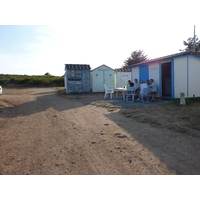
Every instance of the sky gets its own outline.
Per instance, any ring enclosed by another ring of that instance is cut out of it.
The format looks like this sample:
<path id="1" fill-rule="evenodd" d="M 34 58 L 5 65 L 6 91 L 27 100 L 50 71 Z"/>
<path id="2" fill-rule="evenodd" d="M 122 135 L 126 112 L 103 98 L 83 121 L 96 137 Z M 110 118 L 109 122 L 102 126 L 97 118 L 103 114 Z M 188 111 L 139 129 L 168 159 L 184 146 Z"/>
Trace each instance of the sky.
<path id="1" fill-rule="evenodd" d="M 146 55 L 151 59 L 160 57 L 180 52 L 179 49 L 184 49 L 183 41 L 194 35 L 194 24 L 196 28 L 196 34 L 200 39 L 200 22 L 198 19 L 198 0 L 192 0 L 188 1 L 172 0 L 165 1 L 157 0 L 142 0 L 138 1 L 132 0 L 66 0 L 48 1 L 44 0 L 26 1 L 23 0 L 13 1 L 8 0 L 1 4 L 0 11 L 0 74 L 43 75 L 48 72 L 52 75 L 60 76 L 64 75 L 64 64 L 89 64 L 92 69 L 100 66 L 104 64 L 114 69 L 122 67 L 123 63 L 131 54 L 134 50 L 143 50 Z"/>

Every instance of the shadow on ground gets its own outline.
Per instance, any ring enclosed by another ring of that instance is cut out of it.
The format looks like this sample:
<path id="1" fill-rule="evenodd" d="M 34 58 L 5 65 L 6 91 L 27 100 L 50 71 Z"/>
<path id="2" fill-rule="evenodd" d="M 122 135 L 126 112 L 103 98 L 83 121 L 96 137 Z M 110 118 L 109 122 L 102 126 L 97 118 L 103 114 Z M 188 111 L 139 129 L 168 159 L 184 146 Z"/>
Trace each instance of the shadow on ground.
<path id="1" fill-rule="evenodd" d="M 119 125 L 131 135 L 136 140 L 150 151 L 163 162 L 168 166 L 168 168 L 180 175 L 200 175 L 200 148 L 199 144 L 200 144 L 200 137 L 195 137 L 189 134 L 185 134 L 178 132 L 172 131 L 168 129 L 157 127 L 152 127 L 148 124 L 138 122 L 133 119 L 127 118 L 126 123 L 121 123 L 120 119 L 124 117 L 124 116 L 119 117 L 119 115 L 123 115 L 119 112 L 112 112 L 105 116 Z M 157 104 L 151 106 L 156 106 Z M 142 109 L 141 112 L 142 114 Z"/>
<path id="2" fill-rule="evenodd" d="M 15 92 L 14 95 L 16 95 L 16 99 L 19 98 L 17 97 L 26 99 L 27 98 L 32 99 L 29 101 L 24 102 L 26 103 L 20 103 L 20 100 L 15 100 L 13 96 L 11 95 L 7 95 L 2 96 L 1 101 L 2 102 L 8 105 L 2 108 L 1 107 L 0 117 L 3 118 L 12 118 L 22 116 L 27 116 L 33 114 L 42 112 L 50 108 L 53 108 L 58 111 L 62 111 L 76 108 L 84 106 L 89 104 L 94 101 L 98 100 L 103 95 L 99 94 L 93 95 L 93 99 L 88 97 L 92 95 L 90 94 L 79 94 L 59 95 L 57 91 L 56 90 L 52 91 L 42 92 L 34 92 L 30 93 L 26 98 L 26 95 L 22 97 L 18 94 L 19 90 L 15 89 L 17 93 L 17 96 Z"/>

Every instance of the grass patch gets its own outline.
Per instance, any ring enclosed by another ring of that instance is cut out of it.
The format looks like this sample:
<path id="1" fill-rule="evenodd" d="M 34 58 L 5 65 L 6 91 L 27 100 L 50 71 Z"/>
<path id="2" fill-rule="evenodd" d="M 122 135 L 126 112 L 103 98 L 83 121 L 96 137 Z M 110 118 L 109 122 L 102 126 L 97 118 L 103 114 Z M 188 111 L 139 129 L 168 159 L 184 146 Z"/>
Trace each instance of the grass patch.
<path id="1" fill-rule="evenodd" d="M 200 124 L 199 120 L 197 120 L 192 122 L 188 125 L 188 126 L 193 129 L 200 130 Z"/>
<path id="2" fill-rule="evenodd" d="M 154 127 L 158 126 L 161 126 L 162 124 L 157 120 L 159 119 L 152 119 L 150 123 L 151 125 L 152 126 L 156 126 Z"/>
<path id="3" fill-rule="evenodd" d="M 30 94 L 34 92 L 32 89 L 28 89 L 22 90 L 24 89 L 15 88 L 17 89 L 8 89 L 4 90 L 4 95 L 17 95 Z"/>
<path id="4" fill-rule="evenodd" d="M 107 110 L 111 112 L 112 111 L 114 111 L 123 107 L 119 106 L 117 106 L 116 104 L 116 106 L 109 103 L 101 102 L 97 101 L 99 102 L 92 102 L 91 105 L 94 105 L 98 107 L 102 107 L 107 108 Z"/>
<path id="5" fill-rule="evenodd" d="M 172 124 L 168 126 L 169 129 L 175 131 L 183 133 L 186 133 L 187 131 L 188 130 L 184 127 L 178 124 Z"/>
<path id="6" fill-rule="evenodd" d="M 66 90 L 67 89 L 58 89 L 57 92 L 58 95 L 63 96 L 67 95 Z"/>
<path id="7" fill-rule="evenodd" d="M 157 118 L 152 118 L 152 116 L 148 114 L 148 111 L 145 115 L 145 113 L 139 114 L 138 115 L 136 110 L 134 111 L 135 110 L 131 111 L 129 108 L 128 110 L 126 110 L 122 112 L 121 112 L 125 117 L 134 119 L 135 120 L 140 123 L 147 123 L 154 127 L 156 126 L 160 126 L 161 124 Z"/>
<path id="8" fill-rule="evenodd" d="M 169 104 L 153 106 L 135 106 L 121 111 L 121 114 L 128 118 L 131 118 L 140 123 L 147 123 L 155 127 L 160 127 L 172 130 L 176 132 L 187 133 L 190 135 L 194 135 L 192 132 L 200 130 L 200 103 L 199 99 L 194 101 L 190 101 L 190 103 L 184 106 L 181 105 L 176 102 L 171 103 Z M 199 134 L 196 134 L 196 136 L 200 136 L 200 132 Z"/>
<path id="9" fill-rule="evenodd" d="M 57 94 L 61 96 L 65 96 L 69 99 L 71 100 L 76 99 L 81 99 L 83 95 L 83 93 L 76 93 L 70 94 L 66 93 L 66 89 L 58 89 Z"/>

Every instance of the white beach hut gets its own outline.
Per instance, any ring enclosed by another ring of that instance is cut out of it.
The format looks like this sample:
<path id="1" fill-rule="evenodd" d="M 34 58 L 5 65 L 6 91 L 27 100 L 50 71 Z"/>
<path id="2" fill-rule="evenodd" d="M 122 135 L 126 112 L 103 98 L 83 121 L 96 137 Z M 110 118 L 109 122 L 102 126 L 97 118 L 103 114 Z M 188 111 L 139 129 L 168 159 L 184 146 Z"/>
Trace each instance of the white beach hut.
<path id="1" fill-rule="evenodd" d="M 109 88 L 115 88 L 115 71 L 111 68 L 104 64 L 92 70 L 91 71 L 91 86 L 92 92 L 104 92 L 104 86 L 102 85 L 106 84 Z"/>
<path id="2" fill-rule="evenodd" d="M 153 79 L 158 86 L 158 90 L 157 97 L 166 98 L 180 98 L 180 93 L 184 93 L 186 97 L 200 97 L 200 54 L 191 52 L 182 52 L 180 53 L 174 54 L 154 59 L 148 60 L 142 62 L 129 67 L 132 71 L 132 77 L 133 79 L 137 78 L 141 83 L 141 80 L 146 80 Z"/>

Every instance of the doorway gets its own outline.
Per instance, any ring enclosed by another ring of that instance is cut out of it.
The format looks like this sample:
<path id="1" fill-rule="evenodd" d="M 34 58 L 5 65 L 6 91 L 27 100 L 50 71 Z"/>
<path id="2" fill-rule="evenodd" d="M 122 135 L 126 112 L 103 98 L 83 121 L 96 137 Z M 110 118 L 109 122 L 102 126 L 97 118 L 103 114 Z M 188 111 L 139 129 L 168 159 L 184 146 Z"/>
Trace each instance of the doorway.
<path id="1" fill-rule="evenodd" d="M 161 64 L 162 74 L 162 97 L 172 97 L 171 88 L 171 84 L 172 86 L 171 81 L 172 81 L 171 78 L 171 62 L 166 62 L 168 63 L 163 63 Z"/>
<path id="2" fill-rule="evenodd" d="M 140 67 L 139 68 L 139 82 L 141 83 L 142 80 L 146 80 L 144 81 L 149 80 L 149 71 L 148 66 L 142 66 Z"/>

